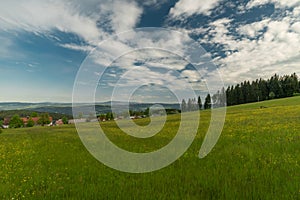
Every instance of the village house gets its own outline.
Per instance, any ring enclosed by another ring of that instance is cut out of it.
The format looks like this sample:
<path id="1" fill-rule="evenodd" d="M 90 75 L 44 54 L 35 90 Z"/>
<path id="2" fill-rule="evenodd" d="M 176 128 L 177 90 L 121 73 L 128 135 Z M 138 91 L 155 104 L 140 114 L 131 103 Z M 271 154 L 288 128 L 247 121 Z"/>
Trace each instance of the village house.
<path id="1" fill-rule="evenodd" d="M 20 119 L 23 121 L 24 125 L 27 125 L 28 121 L 31 119 L 34 121 L 35 125 L 37 125 L 39 120 L 40 120 L 40 117 L 34 117 L 30 118 L 28 115 L 27 117 L 23 118 Z M 49 121 L 52 122 L 53 120 L 53 118 L 51 117 L 49 117 Z"/>
<path id="2" fill-rule="evenodd" d="M 4 118 L 3 125 L 4 130 L 5 129 L 9 128 L 9 126 L 10 118 Z"/>
<path id="3" fill-rule="evenodd" d="M 73 120 L 69 120 L 68 123 L 71 124 L 79 123 L 83 123 L 87 122 L 87 119 L 71 119 Z"/>
<path id="4" fill-rule="evenodd" d="M 25 126 L 27 125 L 29 120 L 31 119 L 33 120 L 35 125 L 37 125 L 40 118 L 41 117 L 32 117 L 32 118 L 28 116 L 26 117 L 20 118 L 23 122 Z M 3 128 L 7 129 L 8 127 L 9 129 L 9 125 L 11 118 L 4 118 L 3 124 Z M 49 121 L 52 122 L 53 120 L 53 118 L 51 117 L 49 117 Z"/>

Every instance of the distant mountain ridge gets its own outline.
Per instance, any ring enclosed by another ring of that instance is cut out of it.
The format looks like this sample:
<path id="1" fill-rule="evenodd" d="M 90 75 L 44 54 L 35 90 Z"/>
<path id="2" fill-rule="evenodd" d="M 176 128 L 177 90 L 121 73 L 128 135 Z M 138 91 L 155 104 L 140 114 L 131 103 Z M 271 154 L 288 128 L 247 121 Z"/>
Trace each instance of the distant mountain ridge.
<path id="1" fill-rule="evenodd" d="M 56 113 L 68 115 L 73 115 L 72 108 L 72 103 L 47 103 L 49 102 L 41 103 L 32 103 L 12 102 L 2 102 L 0 105 L 0 111 L 20 110 L 24 110 L 40 112 Z M 118 110 L 121 112 L 125 109 L 128 103 L 119 101 L 115 101 L 113 102 L 108 102 L 96 103 L 95 108 L 97 114 L 103 114 L 111 111 L 111 104 L 113 103 L 114 106 L 116 106 L 116 110 Z M 144 110 L 156 104 L 161 105 L 167 109 L 176 109 L 180 110 L 180 104 L 156 103 L 143 103 L 131 102 L 129 105 L 130 110 L 141 111 L 139 110 Z M 90 111 L 94 106 L 93 104 L 89 103 L 81 103 L 77 105 L 83 114 L 88 115 L 86 112 Z"/>

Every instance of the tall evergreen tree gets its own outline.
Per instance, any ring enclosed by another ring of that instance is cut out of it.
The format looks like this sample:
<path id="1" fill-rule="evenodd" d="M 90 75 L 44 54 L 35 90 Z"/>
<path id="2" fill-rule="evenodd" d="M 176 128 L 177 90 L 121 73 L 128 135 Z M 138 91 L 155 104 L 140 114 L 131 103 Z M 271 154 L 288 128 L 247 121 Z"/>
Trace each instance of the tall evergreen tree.
<path id="1" fill-rule="evenodd" d="M 187 105 L 185 99 L 182 100 L 181 108 L 182 112 L 187 112 Z"/>
<path id="2" fill-rule="evenodd" d="M 226 106 L 226 100 L 227 96 L 226 98 L 226 92 L 224 87 L 223 87 L 220 94 L 220 106 L 222 107 Z"/>
<path id="3" fill-rule="evenodd" d="M 192 111 L 193 109 L 192 99 L 188 99 L 187 110 L 188 111 Z"/>
<path id="4" fill-rule="evenodd" d="M 300 82 L 298 77 L 295 73 L 290 75 L 285 76 L 281 76 L 281 77 L 276 74 L 269 79 L 268 80 L 258 79 L 250 83 L 250 81 L 245 81 L 235 86 L 229 86 L 225 92 L 224 87 L 219 93 L 219 91 L 211 97 L 215 107 L 224 105 L 224 102 L 222 102 L 222 99 L 226 99 L 225 106 L 227 102 L 228 107 L 229 106 L 260 101 L 271 99 L 288 97 L 292 96 L 296 93 L 300 93 Z"/>
<path id="5" fill-rule="evenodd" d="M 205 99 L 204 108 L 205 109 L 211 109 L 212 105 L 211 99 L 211 95 L 209 93 Z"/>
<path id="6" fill-rule="evenodd" d="M 258 86 L 261 92 L 260 102 L 261 101 L 263 101 L 268 99 L 269 93 L 268 87 L 267 85 L 267 81 L 266 81 L 262 79 L 260 79 L 259 82 Z"/>
<path id="7" fill-rule="evenodd" d="M 219 102 L 219 90 L 216 95 L 215 93 L 211 98 L 211 100 L 214 105 L 214 107 L 218 107 L 219 105 L 218 100 Z"/>
<path id="8" fill-rule="evenodd" d="M 235 88 L 235 95 L 237 102 L 236 100 L 236 104 L 242 104 L 246 101 L 244 101 L 244 96 L 241 89 L 239 83 Z"/>
<path id="9" fill-rule="evenodd" d="M 198 109 L 201 110 L 203 105 L 202 106 L 202 101 L 200 96 L 199 95 L 197 103 L 198 105 Z"/>

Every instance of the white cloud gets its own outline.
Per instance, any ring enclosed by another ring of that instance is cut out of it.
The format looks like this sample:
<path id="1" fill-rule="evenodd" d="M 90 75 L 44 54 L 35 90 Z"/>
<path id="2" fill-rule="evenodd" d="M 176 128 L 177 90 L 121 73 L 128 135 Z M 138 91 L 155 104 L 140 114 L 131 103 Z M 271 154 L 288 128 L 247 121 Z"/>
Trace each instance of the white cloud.
<path id="1" fill-rule="evenodd" d="M 294 16 L 299 16 L 300 14 L 300 6 L 296 7 L 295 7 L 293 11 Z"/>
<path id="2" fill-rule="evenodd" d="M 107 1 L 107 2 L 100 5 L 100 8 L 101 16 L 105 17 L 107 14 L 109 20 L 111 24 L 112 29 L 117 33 L 124 31 L 130 30 L 135 27 L 135 26 L 139 20 L 143 11 L 143 9 L 138 6 L 136 2 L 132 1 L 114 0 L 110 1 Z"/>
<path id="3" fill-rule="evenodd" d="M 266 19 L 258 22 L 253 22 L 255 23 L 245 25 L 240 27 L 238 30 L 240 33 L 240 34 L 252 37 L 257 37 L 260 33 L 261 35 L 261 30 L 262 32 L 264 28 L 267 27 L 267 26 L 270 21 L 270 19 Z"/>
<path id="4" fill-rule="evenodd" d="M 210 15 L 211 11 L 218 6 L 221 0 L 196 0 L 198 1 L 192 0 L 180 0 L 180 1 L 176 3 L 175 7 L 171 8 L 170 12 L 170 16 L 175 18 L 178 17 L 187 17 L 196 14 Z"/>
<path id="5" fill-rule="evenodd" d="M 182 77 L 186 78 L 191 82 L 200 82 L 202 78 L 201 77 L 201 76 L 197 71 L 193 70 L 184 70 L 181 74 Z"/>
<path id="6" fill-rule="evenodd" d="M 185 78 L 187 77 L 180 77 L 180 73 L 174 74 L 169 71 L 164 73 L 159 72 L 151 70 L 149 68 L 142 66 L 139 67 L 131 67 L 131 69 L 124 74 L 123 74 L 121 78 L 117 84 L 111 84 L 111 86 L 118 88 L 119 91 L 124 91 L 126 94 L 126 91 L 131 90 L 133 86 L 134 87 L 152 84 L 157 84 L 155 85 L 163 86 L 169 89 L 175 93 L 178 93 L 191 89 L 192 85 L 190 84 L 189 80 L 191 77 Z M 123 92 L 118 92 L 121 93 Z"/>
<path id="7" fill-rule="evenodd" d="M 291 29 L 299 34 L 300 34 L 300 22 L 298 22 L 294 23 L 291 27 Z"/>
<path id="8" fill-rule="evenodd" d="M 221 67 L 221 71 L 227 84 L 231 84 L 233 81 L 238 82 L 249 79 L 255 79 L 259 77 L 268 77 L 275 73 L 280 73 L 284 74 L 293 72 L 300 73 L 300 69 L 294 67 L 298 63 L 299 65 L 300 49 L 299 45 L 300 41 L 300 35 L 299 31 L 300 26 L 298 22 L 294 23 L 295 19 L 292 17 L 285 17 L 277 20 L 267 19 L 238 27 L 237 31 L 246 36 L 238 39 L 229 34 L 229 26 L 216 26 L 213 33 L 209 33 L 213 36 L 211 42 L 225 46 L 225 50 L 232 51 L 224 58 L 218 58 L 215 60 Z M 248 38 L 257 36 L 258 32 L 265 28 L 266 32 L 260 32 L 261 36 L 257 39 L 253 40 Z"/>
<path id="9" fill-rule="evenodd" d="M 167 0 L 145 0 L 141 2 L 144 4 L 142 5 L 149 6 L 153 6 L 158 8 L 162 6 L 161 5 L 169 1 Z"/>
<path id="10" fill-rule="evenodd" d="M 276 8 L 281 8 L 292 7 L 299 4 L 299 0 L 252 0 L 249 2 L 248 3 L 246 7 L 249 9 L 252 9 L 250 8 L 261 6 L 266 4 L 271 3 L 275 4 Z"/>
<path id="11" fill-rule="evenodd" d="M 82 1 L 58 0 L 46 0 L 42 1 L 36 0 L 21 0 L 19 1 L 13 0 L 0 3 L 0 30 L 5 31 L 24 31 L 31 32 L 35 34 L 49 35 L 53 36 L 53 32 L 57 30 L 68 33 L 72 33 L 78 36 L 91 46 L 96 46 L 101 41 L 106 39 L 111 33 L 104 29 L 104 27 L 99 27 L 98 22 L 102 23 L 106 26 L 110 26 L 113 31 L 120 32 L 130 30 L 135 27 L 138 22 L 143 10 L 135 2 L 130 0 L 124 1 L 116 0 L 102 1 L 92 0 L 82 3 Z M 69 48 L 79 50 L 86 50 L 86 47 L 76 47 L 71 44 L 67 45 L 61 45 Z"/>
<path id="12" fill-rule="evenodd" d="M 206 60 L 200 56 L 206 53 L 199 48 L 199 52 L 196 54 L 200 57 L 194 58 L 190 58 L 191 54 L 191 50 L 195 50 L 198 46 L 194 49 L 191 48 L 195 46 L 195 42 L 186 34 L 173 31 L 168 31 L 164 29 L 146 29 L 144 30 L 127 32 L 116 37 L 112 40 L 107 41 L 98 47 L 98 48 L 93 54 L 96 63 L 102 66 L 107 66 L 116 61 L 118 65 L 123 68 L 127 68 L 133 66 L 135 62 L 139 61 L 150 67 L 178 70 L 184 69 L 186 65 L 185 58 L 191 61 L 197 61 L 197 64 Z M 146 47 L 147 51 L 144 51 Z M 126 56 L 122 55 L 126 54 Z"/>
<path id="13" fill-rule="evenodd" d="M 202 40 L 201 38 L 201 42 L 208 43 L 213 43 L 217 45 L 225 45 L 225 48 L 230 46 L 231 48 L 235 41 L 234 37 L 231 35 L 229 30 L 230 24 L 232 20 L 228 18 L 224 18 L 215 21 L 209 24 L 210 26 L 210 28 L 207 35 Z M 211 40 L 209 37 L 209 36 L 214 38 Z"/>
<path id="14" fill-rule="evenodd" d="M 12 45 L 12 41 L 11 40 L 1 36 L 0 34 L 0 44 L 1 42 L 0 49 L 0 58 L 6 58 L 10 57 L 10 54 L 8 50 L 10 49 Z"/>
<path id="15" fill-rule="evenodd" d="M 60 44 L 60 46 L 68 49 L 80 51 L 89 52 L 93 50 L 93 47 L 91 46 L 84 46 L 76 44 Z"/>
<path id="16" fill-rule="evenodd" d="M 91 42 L 99 40 L 100 33 L 97 28 L 95 19 L 93 19 L 87 16 L 78 14 L 72 6 L 68 6 L 66 2 L 60 1 L 44 1 L 31 0 L 27 1 L 6 1 L 5 3 L 1 3 L 0 8 L 0 19 L 1 17 L 0 26 L 2 29 L 17 30 L 24 30 L 30 32 L 43 33 L 57 29 L 61 31 L 66 32 L 74 33 L 81 37 L 86 41 Z"/>

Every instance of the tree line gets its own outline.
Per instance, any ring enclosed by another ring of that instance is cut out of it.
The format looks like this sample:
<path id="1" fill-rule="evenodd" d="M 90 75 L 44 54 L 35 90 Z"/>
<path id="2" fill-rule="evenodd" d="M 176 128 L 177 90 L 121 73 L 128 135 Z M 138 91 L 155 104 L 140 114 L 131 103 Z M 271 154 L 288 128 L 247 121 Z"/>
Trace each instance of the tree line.
<path id="1" fill-rule="evenodd" d="M 200 95 L 197 100 L 194 98 L 186 100 L 184 98 L 182 101 L 181 108 L 182 112 L 189 112 L 204 109 L 211 109 L 213 104 L 214 108 L 220 107 L 237 105 L 256 102 L 275 99 L 282 98 L 291 97 L 300 92 L 300 82 L 298 77 L 296 73 L 292 73 L 294 74 L 288 75 L 280 76 L 276 74 L 269 79 L 265 80 L 261 78 L 251 82 L 247 81 L 242 82 L 234 86 L 229 86 L 227 89 L 223 88 L 212 96 L 208 93 L 203 104 Z"/>
<path id="2" fill-rule="evenodd" d="M 26 117 L 27 119 L 26 123 L 24 123 L 23 119 L 17 114 L 13 115 L 10 119 L 9 117 L 9 123 L 8 121 L 9 128 L 17 128 L 30 127 L 34 127 L 35 125 L 39 125 L 43 126 L 47 125 L 51 123 L 50 117 L 48 113 L 40 113 L 34 112 L 30 114 L 32 115 Z M 68 124 L 68 118 L 65 116 L 62 117 L 62 121 L 64 124 Z M 3 120 L 0 120 L 0 130 L 2 126 L 3 128 L 4 122 Z M 39 120 L 35 121 L 33 120 L 34 118 Z"/>
<path id="3" fill-rule="evenodd" d="M 261 78 L 251 82 L 249 81 L 245 81 L 235 86 L 229 86 L 226 91 L 227 101 L 228 106 L 262 101 L 275 99 L 282 98 L 291 97 L 295 94 L 300 92 L 298 76 L 294 73 L 290 75 L 280 76 L 276 74 L 269 79 L 265 80 Z"/>

